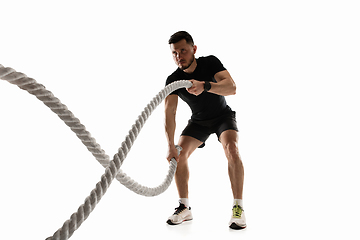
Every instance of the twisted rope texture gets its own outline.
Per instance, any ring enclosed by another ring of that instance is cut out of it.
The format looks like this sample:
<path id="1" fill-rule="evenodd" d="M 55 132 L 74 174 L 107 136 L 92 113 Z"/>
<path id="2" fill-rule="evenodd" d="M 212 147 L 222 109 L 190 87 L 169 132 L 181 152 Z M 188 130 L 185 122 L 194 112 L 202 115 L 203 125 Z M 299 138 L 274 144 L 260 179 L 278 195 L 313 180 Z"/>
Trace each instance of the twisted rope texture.
<path id="1" fill-rule="evenodd" d="M 168 174 L 164 182 L 157 187 L 153 188 L 145 187 L 136 182 L 122 172 L 120 168 L 144 124 L 153 111 L 171 92 L 184 87 L 188 88 L 192 86 L 191 81 L 181 80 L 168 85 L 155 96 L 142 112 L 130 130 L 124 141 L 110 162 L 109 157 L 87 130 L 67 107 L 47 89 L 43 85 L 38 83 L 33 79 L 28 77 L 24 74 L 16 71 L 11 68 L 5 68 L 0 63 L 0 78 L 7 81 L 12 84 L 16 85 L 21 89 L 25 90 L 39 99 L 63 120 L 77 136 L 102 166 L 106 168 L 104 173 L 99 181 L 81 206 L 79 207 L 77 212 L 72 214 L 69 220 L 64 223 L 62 227 L 46 240 L 66 240 L 70 238 L 74 232 L 87 218 L 105 193 L 115 177 L 126 187 L 138 194 L 146 196 L 155 196 L 160 194 L 166 190 L 170 184 L 174 175 L 177 165 L 175 159 L 171 160 Z M 177 151 L 181 151 L 180 146 Z"/>

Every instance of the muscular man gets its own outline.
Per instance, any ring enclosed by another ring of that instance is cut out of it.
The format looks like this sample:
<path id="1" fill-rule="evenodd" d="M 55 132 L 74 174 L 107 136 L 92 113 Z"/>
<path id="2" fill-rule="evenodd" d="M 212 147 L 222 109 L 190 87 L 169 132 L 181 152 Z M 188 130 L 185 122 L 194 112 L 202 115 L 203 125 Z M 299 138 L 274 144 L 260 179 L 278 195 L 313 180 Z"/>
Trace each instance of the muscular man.
<path id="1" fill-rule="evenodd" d="M 178 69 L 167 78 L 166 85 L 178 80 L 190 80 L 193 84 L 191 88 L 186 89 L 182 88 L 171 93 L 165 100 L 165 128 L 168 144 L 168 154 L 167 159 L 175 158 L 178 162 L 175 179 L 180 199 L 180 205 L 173 214 L 167 221 L 168 224 L 175 225 L 192 219 L 191 209 L 189 205 L 188 190 L 189 171 L 188 166 L 188 159 L 195 149 L 204 147 L 207 139 L 212 133 L 216 133 L 218 139 L 222 145 L 228 162 L 228 172 L 231 184 L 234 200 L 231 219 L 228 227 L 234 229 L 242 229 L 246 227 L 246 222 L 243 207 L 242 198 L 244 175 L 244 170 L 237 146 L 238 138 L 235 113 L 227 104 L 224 96 L 236 94 L 236 85 L 229 73 L 215 56 L 201 57 L 196 59 L 195 55 L 197 48 L 190 34 L 184 31 L 180 31 L 172 35 L 169 40 L 170 47 L 173 57 Z M 188 104 L 192 111 L 192 116 L 181 135 L 178 143 L 183 149 L 178 157 L 175 146 L 174 137 L 176 125 L 175 117 L 177 109 L 178 97 L 179 97 Z"/>

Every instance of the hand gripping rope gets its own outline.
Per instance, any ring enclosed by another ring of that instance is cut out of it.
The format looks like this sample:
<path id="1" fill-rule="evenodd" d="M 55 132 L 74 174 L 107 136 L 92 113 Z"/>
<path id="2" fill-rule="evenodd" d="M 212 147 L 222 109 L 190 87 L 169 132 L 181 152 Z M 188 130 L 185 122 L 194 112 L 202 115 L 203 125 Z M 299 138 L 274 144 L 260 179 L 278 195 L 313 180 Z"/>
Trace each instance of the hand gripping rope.
<path id="1" fill-rule="evenodd" d="M 101 176 L 101 180 L 96 185 L 84 202 L 78 209 L 78 211 L 72 214 L 69 220 L 65 221 L 62 227 L 45 240 L 68 240 L 73 234 L 87 218 L 105 193 L 114 178 L 126 187 L 138 194 L 145 196 L 155 196 L 164 192 L 170 185 L 176 170 L 177 163 L 174 158 L 171 159 L 168 173 L 164 182 L 157 187 L 153 188 L 149 188 L 141 185 L 133 180 L 124 173 L 120 168 L 144 124 L 153 111 L 171 92 L 184 87 L 188 88 L 192 86 L 192 82 L 185 80 L 180 80 L 168 85 L 156 95 L 150 103 L 146 106 L 125 138 L 117 152 L 111 161 L 109 157 L 96 141 L 80 122 L 66 106 L 48 90 L 42 85 L 38 83 L 33 79 L 28 77 L 24 74 L 16 71 L 10 68 L 5 68 L 0 63 L 0 78 L 13 84 L 35 96 L 40 100 L 62 119 L 71 129 L 105 169 L 105 173 Z M 181 147 L 177 145 L 178 153 L 180 155 Z"/>

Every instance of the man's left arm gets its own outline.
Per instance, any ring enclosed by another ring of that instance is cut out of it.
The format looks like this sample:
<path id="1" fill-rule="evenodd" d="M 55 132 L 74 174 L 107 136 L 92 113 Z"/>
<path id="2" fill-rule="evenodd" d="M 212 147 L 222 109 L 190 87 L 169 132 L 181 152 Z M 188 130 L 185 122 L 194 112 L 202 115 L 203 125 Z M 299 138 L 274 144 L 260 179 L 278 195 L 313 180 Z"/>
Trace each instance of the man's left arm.
<path id="1" fill-rule="evenodd" d="M 224 70 L 217 73 L 216 73 L 214 77 L 217 83 L 211 82 L 211 87 L 209 91 L 208 89 L 208 92 L 223 96 L 234 95 L 236 94 L 236 84 L 227 70 Z M 199 81 L 192 79 L 194 80 L 189 80 L 193 83 L 192 87 L 187 89 L 188 92 L 195 95 L 200 95 L 204 90 L 205 81 Z"/>

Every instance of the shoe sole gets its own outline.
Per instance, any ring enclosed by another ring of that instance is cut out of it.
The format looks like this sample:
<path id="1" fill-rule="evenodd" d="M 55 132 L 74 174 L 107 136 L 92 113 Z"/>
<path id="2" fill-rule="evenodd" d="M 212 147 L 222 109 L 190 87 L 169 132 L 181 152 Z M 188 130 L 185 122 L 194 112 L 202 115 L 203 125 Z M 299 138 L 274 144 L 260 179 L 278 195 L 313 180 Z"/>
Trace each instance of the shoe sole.
<path id="1" fill-rule="evenodd" d="M 169 220 L 167 220 L 167 224 L 171 225 L 175 226 L 173 225 L 178 225 L 182 223 L 187 221 L 191 221 L 193 219 L 188 219 L 181 221 L 183 222 L 176 223 L 172 222 L 169 218 Z"/>
<path id="2" fill-rule="evenodd" d="M 229 226 L 231 229 L 238 230 L 245 229 L 246 228 L 246 224 L 245 226 L 240 226 L 235 223 L 233 223 Z"/>

